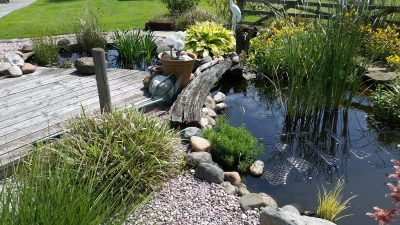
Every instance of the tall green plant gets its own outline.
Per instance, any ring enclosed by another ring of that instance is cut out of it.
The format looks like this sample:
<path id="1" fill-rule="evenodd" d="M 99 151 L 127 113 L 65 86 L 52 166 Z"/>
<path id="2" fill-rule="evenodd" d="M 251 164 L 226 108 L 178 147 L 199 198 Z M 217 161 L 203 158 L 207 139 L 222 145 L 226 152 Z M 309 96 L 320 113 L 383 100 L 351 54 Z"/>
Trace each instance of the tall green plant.
<path id="1" fill-rule="evenodd" d="M 34 57 L 34 61 L 40 65 L 50 65 L 55 62 L 58 54 L 58 50 L 56 42 L 53 38 L 49 37 L 45 36 L 47 37 L 42 37 L 33 39 L 33 50 L 35 53 Z"/>
<path id="2" fill-rule="evenodd" d="M 392 126 L 400 126 L 400 79 L 397 80 L 388 85 L 388 87 L 384 87 L 383 85 L 379 85 L 376 90 L 371 93 L 371 99 L 374 105 L 373 110 L 375 119 L 382 122 L 386 122 Z"/>
<path id="3" fill-rule="evenodd" d="M 179 16 L 184 13 L 195 9 L 197 6 L 200 0 L 161 0 L 161 2 L 165 4 L 168 9 L 171 16 Z"/>

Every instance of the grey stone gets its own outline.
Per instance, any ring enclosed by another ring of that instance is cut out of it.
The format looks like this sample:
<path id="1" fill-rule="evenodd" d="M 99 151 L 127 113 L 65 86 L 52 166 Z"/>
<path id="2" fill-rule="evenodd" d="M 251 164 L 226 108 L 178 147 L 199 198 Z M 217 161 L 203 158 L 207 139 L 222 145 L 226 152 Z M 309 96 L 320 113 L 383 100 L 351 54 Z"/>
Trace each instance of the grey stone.
<path id="1" fill-rule="evenodd" d="M 278 207 L 278 205 L 276 201 L 270 196 L 268 194 L 261 192 L 258 194 L 261 195 L 265 201 L 266 203 L 267 201 L 268 206 Z"/>
<path id="2" fill-rule="evenodd" d="M 95 73 L 94 66 L 93 58 L 91 57 L 84 57 L 76 60 L 75 61 L 74 65 L 80 75 L 81 74 L 86 75 L 93 74 Z"/>
<path id="3" fill-rule="evenodd" d="M 295 206 L 291 205 L 286 205 L 282 207 L 283 210 L 294 213 L 298 215 L 300 215 L 300 212 L 299 211 Z"/>
<path id="4" fill-rule="evenodd" d="M 232 171 L 234 172 L 224 172 L 224 180 L 229 182 L 233 185 L 238 186 L 241 184 L 241 178 L 238 172 Z"/>
<path id="5" fill-rule="evenodd" d="M 203 118 L 200 119 L 200 126 L 204 129 L 208 127 L 206 126 L 210 124 L 209 123 L 207 119 L 203 117 Z"/>
<path id="6" fill-rule="evenodd" d="M 329 221 L 318 218 L 311 217 L 298 215 L 298 214 L 278 208 L 269 206 L 264 208 L 263 208 L 260 213 L 260 225 L 335 225 L 335 224 Z"/>
<path id="7" fill-rule="evenodd" d="M 218 103 L 217 105 L 216 103 L 215 110 L 219 111 L 224 109 L 228 106 L 224 103 Z"/>
<path id="8" fill-rule="evenodd" d="M 208 124 L 212 126 L 215 126 L 216 125 L 216 121 L 214 119 L 207 115 L 206 117 L 208 121 Z"/>
<path id="9" fill-rule="evenodd" d="M 243 196 L 249 194 L 250 194 L 250 193 L 247 188 L 245 184 L 240 184 L 238 187 L 238 188 L 237 192 L 239 196 Z"/>
<path id="10" fill-rule="evenodd" d="M 219 184 L 223 182 L 224 178 L 224 174 L 222 169 L 217 166 L 207 163 L 200 163 L 197 167 L 194 176 L 196 177 L 213 183 L 217 183 Z"/>
<path id="11" fill-rule="evenodd" d="M 264 167 L 264 162 L 259 160 L 255 161 L 251 166 L 250 169 L 250 173 L 255 176 L 259 176 L 262 175 Z"/>
<path id="12" fill-rule="evenodd" d="M 15 52 L 12 53 L 15 54 L 21 57 L 22 59 L 24 55 L 25 54 L 19 51 L 15 51 Z"/>
<path id="13" fill-rule="evenodd" d="M 268 206 L 271 206 L 276 207 L 276 203 L 272 198 L 268 196 L 269 197 L 259 194 L 255 193 L 251 193 L 241 197 L 239 201 L 240 205 L 243 210 L 244 211 L 256 208 L 260 208 Z"/>
<path id="14" fill-rule="evenodd" d="M 8 75 L 8 70 L 12 65 L 8 62 L 0 62 L 0 75 Z"/>
<path id="15" fill-rule="evenodd" d="M 200 129 L 196 127 L 188 127 L 184 129 L 181 132 L 181 138 L 184 140 L 188 140 L 193 136 L 203 137 L 201 129 Z"/>
<path id="16" fill-rule="evenodd" d="M 192 148 L 192 151 L 199 152 L 209 151 L 211 147 L 211 143 L 206 139 L 201 137 L 196 136 L 192 136 L 190 139 L 190 143 Z"/>
<path id="17" fill-rule="evenodd" d="M 9 53 L 8 53 L 3 56 L 3 60 L 4 62 L 8 62 L 13 65 L 15 65 L 21 68 L 24 64 L 25 63 L 22 57 L 17 54 Z"/>
<path id="18" fill-rule="evenodd" d="M 65 38 L 61 38 L 61 39 L 57 41 L 57 45 L 58 47 L 62 47 L 64 48 L 66 47 L 71 43 L 69 39 Z"/>
<path id="19" fill-rule="evenodd" d="M 12 66 L 8 68 L 8 75 L 12 77 L 18 77 L 23 75 L 22 70 L 16 65 L 12 65 Z"/>
<path id="20" fill-rule="evenodd" d="M 229 183 L 228 182 L 224 188 L 225 193 L 229 195 L 235 195 L 237 191 L 237 187 L 236 187 L 233 185 Z"/>
<path id="21" fill-rule="evenodd" d="M 23 57 L 24 62 L 25 61 L 32 57 L 32 55 L 33 57 L 35 53 L 33 52 L 27 52 L 29 53 L 24 53 L 22 59 Z"/>
<path id="22" fill-rule="evenodd" d="M 212 162 L 212 157 L 210 153 L 206 152 L 191 152 L 187 154 L 186 154 L 185 158 L 187 162 L 191 165 L 197 166 L 198 164 L 203 163 L 210 163 L 210 165 L 213 161 Z"/>
<path id="23" fill-rule="evenodd" d="M 213 98 L 216 103 L 219 103 L 225 101 L 226 97 L 226 95 L 224 93 L 220 92 L 218 92 Z"/>
<path id="24" fill-rule="evenodd" d="M 22 53 L 26 53 L 34 51 L 33 50 L 33 46 L 31 45 L 26 44 L 24 45 L 23 46 L 20 50 Z"/>
<path id="25" fill-rule="evenodd" d="M 22 67 L 21 70 L 23 74 L 27 74 L 34 73 L 36 71 L 36 67 L 33 65 L 29 63 L 25 63 Z"/>
<path id="26" fill-rule="evenodd" d="M 211 117 L 212 118 L 217 118 L 217 114 L 216 113 L 213 109 L 209 108 L 207 108 L 207 115 Z"/>
<path id="27" fill-rule="evenodd" d="M 232 59 L 232 64 L 235 65 L 240 63 L 240 57 L 236 55 L 237 56 L 233 56 Z"/>
<path id="28" fill-rule="evenodd" d="M 214 110 L 216 106 L 216 104 L 214 100 L 211 96 L 207 96 L 205 103 L 205 105 L 206 107 Z"/>

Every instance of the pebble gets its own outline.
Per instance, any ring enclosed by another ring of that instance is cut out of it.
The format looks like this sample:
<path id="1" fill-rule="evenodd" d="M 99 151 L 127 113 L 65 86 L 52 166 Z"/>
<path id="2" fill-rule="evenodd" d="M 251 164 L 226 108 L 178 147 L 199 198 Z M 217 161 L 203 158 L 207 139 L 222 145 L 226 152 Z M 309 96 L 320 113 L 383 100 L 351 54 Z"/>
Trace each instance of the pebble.
<path id="1" fill-rule="evenodd" d="M 27 74 L 34 73 L 36 71 L 36 67 L 33 65 L 29 63 L 25 63 L 22 67 L 21 69 L 23 74 Z"/>
<path id="2" fill-rule="evenodd" d="M 241 184 L 241 178 L 238 172 L 224 172 L 224 180 L 229 182 L 233 185 L 237 186 Z"/>
<path id="3" fill-rule="evenodd" d="M 228 106 L 224 103 L 219 103 L 215 105 L 215 110 L 219 111 L 224 109 Z"/>
<path id="4" fill-rule="evenodd" d="M 226 95 L 224 93 L 220 92 L 218 92 L 213 98 L 216 103 L 218 103 L 222 102 L 226 99 Z"/>
<path id="5" fill-rule="evenodd" d="M 19 77 L 23 75 L 22 71 L 19 66 L 15 65 L 12 65 L 12 66 L 8 68 L 8 73 L 10 77 Z"/>
<path id="6" fill-rule="evenodd" d="M 211 149 L 211 144 L 207 139 L 200 137 L 196 136 L 192 136 L 190 139 L 190 143 L 192 148 L 192 151 L 198 152 L 202 152 L 209 151 L 210 147 Z"/>

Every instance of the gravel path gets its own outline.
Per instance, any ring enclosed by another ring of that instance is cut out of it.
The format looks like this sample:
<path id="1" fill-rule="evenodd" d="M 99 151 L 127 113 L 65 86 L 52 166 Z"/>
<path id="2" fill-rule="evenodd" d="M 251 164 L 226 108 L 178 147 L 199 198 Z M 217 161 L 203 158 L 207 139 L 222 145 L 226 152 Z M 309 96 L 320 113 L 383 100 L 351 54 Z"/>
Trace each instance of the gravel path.
<path id="1" fill-rule="evenodd" d="M 124 225 L 162 225 L 184 225 L 254 225 L 259 224 L 259 214 L 258 210 L 250 210 L 243 213 L 239 204 L 239 197 L 226 194 L 223 190 L 223 186 L 218 184 L 210 183 L 196 179 L 191 175 L 181 175 L 165 183 L 161 191 L 156 194 L 149 202 L 137 210 Z"/>

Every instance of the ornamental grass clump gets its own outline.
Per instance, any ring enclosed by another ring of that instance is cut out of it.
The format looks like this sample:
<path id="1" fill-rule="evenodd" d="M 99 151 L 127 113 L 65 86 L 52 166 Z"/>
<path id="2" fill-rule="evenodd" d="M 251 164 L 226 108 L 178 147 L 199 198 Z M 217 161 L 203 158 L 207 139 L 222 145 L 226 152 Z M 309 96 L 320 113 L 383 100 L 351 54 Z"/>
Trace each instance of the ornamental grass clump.
<path id="1" fill-rule="evenodd" d="M 400 79 L 397 79 L 390 84 L 386 86 L 386 87 L 382 85 L 378 85 L 376 90 L 373 91 L 370 98 L 374 105 L 373 109 L 374 117 L 377 121 L 383 122 L 390 126 L 396 127 L 400 126 Z"/>
<path id="2" fill-rule="evenodd" d="M 45 36 L 47 37 L 42 37 L 33 39 L 33 50 L 35 54 L 33 60 L 40 65 L 44 66 L 49 65 L 50 65 L 55 62 L 58 54 L 58 50 L 56 42 L 53 38 L 49 37 Z"/>
<path id="3" fill-rule="evenodd" d="M 340 215 L 343 211 L 349 208 L 349 204 L 352 199 L 357 196 L 353 196 L 343 201 L 342 200 L 343 196 L 342 192 L 343 192 L 345 182 L 343 179 L 339 179 L 335 185 L 332 190 L 328 191 L 324 186 L 322 187 L 323 191 L 318 190 L 318 206 L 316 214 L 321 218 L 334 222 L 345 217 L 351 216 L 351 214 Z"/>
<path id="4" fill-rule="evenodd" d="M 203 134 L 211 143 L 211 152 L 213 159 L 214 159 L 223 166 L 229 168 L 233 169 L 237 169 L 241 172 L 247 172 L 251 165 L 263 151 L 263 147 L 257 140 L 244 126 L 238 127 L 234 127 L 229 125 L 226 117 L 219 117 L 217 121 L 217 125 L 216 130 L 212 129 L 205 130 Z"/>
<path id="5" fill-rule="evenodd" d="M 186 31 L 186 44 L 188 51 L 193 53 L 201 57 L 212 56 L 221 56 L 225 54 L 235 50 L 236 43 L 233 32 L 225 28 L 221 25 L 214 22 L 205 21 L 207 22 L 197 22 Z"/>

